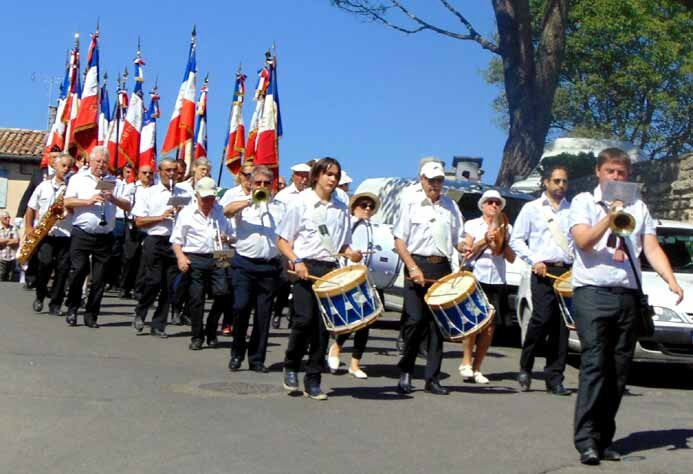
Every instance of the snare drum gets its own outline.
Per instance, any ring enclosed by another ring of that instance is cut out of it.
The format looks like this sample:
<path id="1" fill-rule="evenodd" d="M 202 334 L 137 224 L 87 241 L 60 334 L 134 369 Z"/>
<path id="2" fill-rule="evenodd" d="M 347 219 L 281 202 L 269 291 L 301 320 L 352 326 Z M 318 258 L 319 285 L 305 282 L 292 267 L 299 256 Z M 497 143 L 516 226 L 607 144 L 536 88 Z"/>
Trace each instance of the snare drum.
<path id="1" fill-rule="evenodd" d="M 485 328 L 492 320 L 496 309 L 489 303 L 485 294 L 472 273 L 466 271 L 448 275 L 436 281 L 427 292 L 424 299 L 429 308 L 445 339 L 454 342 L 460 342 L 466 337 L 474 334 Z"/>
<path id="2" fill-rule="evenodd" d="M 391 288 L 400 273 L 402 263 L 400 258 L 394 249 L 394 237 L 389 226 L 362 220 L 355 225 L 352 234 L 352 248 L 368 252 L 364 255 L 363 264 L 368 267 L 368 277 L 378 289 Z"/>
<path id="3" fill-rule="evenodd" d="M 313 291 L 316 295 L 320 311 L 328 331 L 336 335 L 351 333 L 368 326 L 377 320 L 383 310 L 383 306 L 377 293 L 368 280 L 368 268 L 363 265 L 353 265 L 329 272 L 312 286 Z"/>
<path id="4" fill-rule="evenodd" d="M 572 302 L 573 298 L 572 277 L 572 271 L 568 271 L 557 278 L 554 283 L 554 290 L 558 298 L 560 311 L 566 326 L 568 329 L 575 330 L 576 328 L 574 320 L 572 316 Z"/>

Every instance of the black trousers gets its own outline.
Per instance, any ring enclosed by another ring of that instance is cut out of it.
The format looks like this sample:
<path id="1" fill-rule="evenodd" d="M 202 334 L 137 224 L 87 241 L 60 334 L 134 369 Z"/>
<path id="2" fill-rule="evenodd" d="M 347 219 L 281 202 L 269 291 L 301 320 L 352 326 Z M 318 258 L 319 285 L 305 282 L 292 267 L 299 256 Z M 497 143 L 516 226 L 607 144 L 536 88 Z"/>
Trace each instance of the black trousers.
<path id="1" fill-rule="evenodd" d="M 105 277 L 106 267 L 110 257 L 113 243 L 113 237 L 112 233 L 102 234 L 92 234 L 84 231 L 73 226 L 70 247 L 70 273 L 68 279 L 69 288 L 66 303 L 69 312 L 76 311 L 79 307 L 82 296 L 82 287 L 85 280 L 90 271 L 90 256 L 91 258 L 91 285 L 88 296 L 84 316 L 85 321 L 95 322 L 99 314 L 105 285 Z"/>
<path id="2" fill-rule="evenodd" d="M 404 342 L 404 350 L 398 366 L 402 372 L 412 373 L 414 368 L 420 345 L 428 336 L 428 345 L 425 375 L 426 381 L 438 378 L 442 361 L 443 349 L 443 337 L 429 309 L 424 300 L 425 293 L 430 285 L 420 286 L 409 280 L 405 280 L 404 291 L 404 321 L 402 329 L 402 335 Z M 441 263 L 429 263 L 424 258 L 414 257 L 414 259 L 424 274 L 425 278 L 436 280 L 450 273 L 451 269 L 449 262 Z M 408 269 L 405 269 L 405 277 L 409 277 Z"/>
<path id="3" fill-rule="evenodd" d="M 116 218 L 115 225 L 113 232 L 113 241 L 110 258 L 107 266 L 106 277 L 106 283 L 115 287 L 120 283 L 121 277 L 121 265 L 123 252 L 126 223 L 124 218 Z"/>
<path id="4" fill-rule="evenodd" d="M 309 280 L 297 280 L 293 286 L 294 316 L 286 352 L 284 364 L 286 370 L 298 371 L 304 355 L 308 349 L 308 360 L 306 364 L 305 382 L 315 382 L 319 384 L 321 380 L 321 374 L 324 369 L 326 352 L 329 340 L 329 336 L 318 307 L 318 303 L 312 289 L 313 282 Z M 324 275 L 338 267 L 336 263 L 313 260 L 306 260 L 305 263 L 310 274 L 319 277 Z"/>
<path id="5" fill-rule="evenodd" d="M 36 285 L 36 298 L 42 300 L 49 295 L 48 288 L 48 283 L 54 270 L 53 282 L 50 294 L 50 298 L 49 309 L 59 309 L 62 305 L 65 294 L 65 289 L 70 267 L 70 237 L 65 237 L 47 236 L 41 243 L 37 252 L 37 256 L 39 263 L 39 270 Z"/>
<path id="6" fill-rule="evenodd" d="M 282 271 L 279 277 L 275 300 L 273 310 L 274 317 L 279 318 L 281 317 L 283 310 L 289 303 L 289 297 L 292 291 L 292 282 L 286 272 Z M 281 257 L 283 268 L 286 269 L 288 264 L 284 262 L 285 258 Z M 293 308 L 289 306 L 289 320 L 291 320 Z"/>
<path id="7" fill-rule="evenodd" d="M 165 330 L 169 308 L 172 298 L 172 289 L 173 281 L 178 273 L 177 260 L 169 242 L 169 236 L 148 236 L 143 241 L 143 251 L 145 270 L 145 274 L 142 294 L 135 309 L 135 314 L 145 321 L 147 312 L 158 296 L 158 304 L 151 322 L 151 328 Z"/>
<path id="8" fill-rule="evenodd" d="M 206 333 L 207 339 L 216 339 L 217 325 L 208 323 L 205 328 L 203 320 L 204 314 L 205 292 L 209 293 L 214 298 L 225 296 L 228 292 L 225 269 L 217 266 L 212 254 L 195 254 L 186 254 L 191 263 L 189 270 L 185 275 L 188 290 L 192 337 L 192 341 L 203 341 Z"/>
<path id="9" fill-rule="evenodd" d="M 579 287 L 574 290 L 573 304 L 575 322 L 581 345 L 581 364 L 574 422 L 575 433 L 574 438 L 575 447 L 580 451 L 592 447 L 601 452 L 611 444 L 615 431 L 615 418 L 624 392 L 636 342 L 636 322 L 639 309 L 637 291 L 617 288 Z"/>
<path id="10" fill-rule="evenodd" d="M 352 358 L 359 360 L 361 360 L 367 344 L 369 335 L 369 327 L 366 327 L 359 330 L 354 333 L 354 340 L 352 352 Z M 342 334 L 335 337 L 335 339 L 337 344 L 342 347 L 352 334 Z"/>
<path id="11" fill-rule="evenodd" d="M 223 313 L 222 326 L 225 327 L 234 325 L 234 299 L 233 268 L 230 266 L 224 269 L 225 274 L 229 291 L 227 295 L 220 296 L 214 299 L 207 318 L 208 325 L 213 325 L 217 326 L 219 321 Z"/>
<path id="12" fill-rule="evenodd" d="M 121 273 L 119 286 L 122 290 L 129 291 L 133 290 L 142 293 L 145 271 L 144 259 L 142 259 L 143 241 L 147 234 L 140 231 L 130 222 L 126 227 L 124 236 L 123 251 L 121 262 Z"/>
<path id="13" fill-rule="evenodd" d="M 234 307 L 235 319 L 234 336 L 230 355 L 243 359 L 247 350 L 249 363 L 251 367 L 263 365 L 265 361 L 269 334 L 272 306 L 281 267 L 278 259 L 270 260 L 249 259 L 237 254 L 234 258 L 234 262 L 243 261 L 241 266 L 235 266 L 233 274 L 234 288 Z M 250 340 L 246 343 L 246 333 L 248 328 L 250 313 L 254 309 L 253 327 Z"/>
<path id="14" fill-rule="evenodd" d="M 480 282 L 480 285 L 486 295 L 489 302 L 496 309 L 493 321 L 495 327 L 512 327 L 512 319 L 507 310 L 507 290 L 505 284 L 489 284 Z"/>
<path id="15" fill-rule="evenodd" d="M 521 370 L 531 373 L 536 355 L 541 344 L 546 340 L 546 363 L 544 371 L 546 383 L 552 386 L 562 383 L 568 350 L 568 342 L 569 332 L 562 317 L 558 303 L 558 298 L 553 288 L 554 280 L 532 274 L 531 281 L 531 287 L 533 310 L 527 329 L 520 359 L 520 366 Z M 547 271 L 558 276 L 568 271 L 569 267 L 555 267 L 549 266 Z"/>

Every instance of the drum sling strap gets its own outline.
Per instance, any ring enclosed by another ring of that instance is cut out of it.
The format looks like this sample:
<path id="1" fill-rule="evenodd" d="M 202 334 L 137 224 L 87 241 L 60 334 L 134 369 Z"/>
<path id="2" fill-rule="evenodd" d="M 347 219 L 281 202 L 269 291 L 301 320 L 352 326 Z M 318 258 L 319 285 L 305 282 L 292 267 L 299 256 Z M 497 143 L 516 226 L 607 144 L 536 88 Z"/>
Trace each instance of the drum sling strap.
<path id="1" fill-rule="evenodd" d="M 542 206 L 542 213 L 547 224 L 549 230 L 555 243 L 564 251 L 564 253 L 574 259 L 574 251 L 571 249 L 565 236 L 561 231 L 559 225 L 558 220 L 553 212 L 550 208 L 550 206 Z"/>

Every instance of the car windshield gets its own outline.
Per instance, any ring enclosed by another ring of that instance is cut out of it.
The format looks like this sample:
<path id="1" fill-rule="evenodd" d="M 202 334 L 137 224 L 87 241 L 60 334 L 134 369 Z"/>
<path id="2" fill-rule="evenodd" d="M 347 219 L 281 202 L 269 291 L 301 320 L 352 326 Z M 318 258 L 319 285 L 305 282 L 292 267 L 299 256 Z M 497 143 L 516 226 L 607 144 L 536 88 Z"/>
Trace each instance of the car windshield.
<path id="1" fill-rule="evenodd" d="M 663 227 L 657 227 L 657 237 L 672 266 L 673 272 L 684 273 L 693 273 L 693 229 L 683 229 Z M 643 253 L 641 257 L 642 270 L 646 271 L 654 271 Z"/>

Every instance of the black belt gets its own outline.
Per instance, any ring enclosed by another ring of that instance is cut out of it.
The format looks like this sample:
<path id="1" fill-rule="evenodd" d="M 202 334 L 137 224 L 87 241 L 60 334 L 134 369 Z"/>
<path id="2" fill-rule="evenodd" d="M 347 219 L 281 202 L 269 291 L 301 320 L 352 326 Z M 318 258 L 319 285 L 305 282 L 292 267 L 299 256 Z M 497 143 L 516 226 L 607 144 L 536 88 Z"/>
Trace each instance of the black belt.
<path id="1" fill-rule="evenodd" d="M 211 253 L 200 253 L 188 252 L 184 252 L 186 256 L 190 256 L 202 258 L 213 258 L 213 254 Z"/>
<path id="2" fill-rule="evenodd" d="M 638 289 L 636 289 L 621 287 L 597 286 L 593 285 L 587 285 L 583 287 L 595 290 L 599 290 L 619 295 L 628 294 L 638 295 L 640 293 Z M 576 290 L 581 287 L 577 287 Z"/>
<path id="3" fill-rule="evenodd" d="M 547 266 L 556 267 L 564 267 L 569 268 L 567 267 L 572 267 L 572 263 L 567 263 L 562 261 L 559 261 L 555 262 L 545 262 L 543 263 Z"/>
<path id="4" fill-rule="evenodd" d="M 423 260 L 429 263 L 435 264 L 439 264 L 448 263 L 449 259 L 447 257 L 432 255 L 434 256 L 425 256 L 416 254 L 412 254 L 412 257 L 415 259 Z"/>
<path id="5" fill-rule="evenodd" d="M 278 256 L 271 259 L 257 258 L 255 258 L 247 257 L 241 254 L 238 254 L 239 256 L 248 261 L 254 264 L 259 265 L 268 265 L 266 264 L 278 265 L 280 264 L 280 260 Z"/>
<path id="6" fill-rule="evenodd" d="M 315 259 L 311 259 L 305 258 L 307 259 L 303 259 L 303 262 L 310 265 L 320 265 L 337 267 L 338 266 L 337 262 L 326 261 L 322 260 Z"/>

